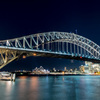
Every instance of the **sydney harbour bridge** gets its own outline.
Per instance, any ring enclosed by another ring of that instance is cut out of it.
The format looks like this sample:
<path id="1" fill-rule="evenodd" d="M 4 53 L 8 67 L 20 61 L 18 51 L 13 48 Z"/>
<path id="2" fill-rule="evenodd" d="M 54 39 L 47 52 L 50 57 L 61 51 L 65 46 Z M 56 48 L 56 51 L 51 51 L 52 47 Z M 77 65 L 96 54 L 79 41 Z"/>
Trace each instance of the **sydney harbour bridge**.
<path id="1" fill-rule="evenodd" d="M 0 69 L 2 68 L 9 63 L 13 61 L 22 57 L 24 58 L 30 56 L 35 56 L 52 57 L 63 58 L 72 59 L 88 61 L 91 61 L 96 63 L 100 63 L 100 46 L 95 43 L 92 41 L 84 37 L 73 33 L 63 32 L 46 32 L 42 33 L 34 34 L 17 38 L 5 40 L 1 40 L 0 43 Z"/>

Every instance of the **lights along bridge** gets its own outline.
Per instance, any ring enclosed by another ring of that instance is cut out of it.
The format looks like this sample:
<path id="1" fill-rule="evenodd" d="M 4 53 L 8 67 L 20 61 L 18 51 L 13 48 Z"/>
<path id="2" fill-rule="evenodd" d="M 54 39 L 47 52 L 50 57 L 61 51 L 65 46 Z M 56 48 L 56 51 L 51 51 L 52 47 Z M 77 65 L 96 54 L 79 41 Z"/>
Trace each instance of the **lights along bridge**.
<path id="1" fill-rule="evenodd" d="M 5 40 L 1 40 L 0 43 L 0 69 L 4 67 L 6 65 L 14 60 L 15 60 L 21 57 L 25 58 L 29 56 L 41 56 L 52 57 L 63 58 L 74 59 L 88 61 L 96 62 L 100 63 L 100 46 L 95 43 L 92 41 L 84 37 L 73 33 L 63 32 L 47 32 L 43 33 L 34 34 L 26 36 L 25 36 L 18 38 L 11 39 Z"/>

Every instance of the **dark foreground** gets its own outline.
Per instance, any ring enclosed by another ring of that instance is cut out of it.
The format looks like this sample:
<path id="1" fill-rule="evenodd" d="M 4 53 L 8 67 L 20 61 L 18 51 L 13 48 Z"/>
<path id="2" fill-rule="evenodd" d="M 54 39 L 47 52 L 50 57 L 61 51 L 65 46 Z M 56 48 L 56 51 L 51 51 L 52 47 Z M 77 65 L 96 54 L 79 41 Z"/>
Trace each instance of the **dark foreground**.
<path id="1" fill-rule="evenodd" d="M 100 100 L 100 76 L 40 76 L 34 76 L 30 77 L 26 76 L 20 76 L 19 78 L 18 76 L 15 82 L 7 81 L 0 81 L 0 100 Z"/>

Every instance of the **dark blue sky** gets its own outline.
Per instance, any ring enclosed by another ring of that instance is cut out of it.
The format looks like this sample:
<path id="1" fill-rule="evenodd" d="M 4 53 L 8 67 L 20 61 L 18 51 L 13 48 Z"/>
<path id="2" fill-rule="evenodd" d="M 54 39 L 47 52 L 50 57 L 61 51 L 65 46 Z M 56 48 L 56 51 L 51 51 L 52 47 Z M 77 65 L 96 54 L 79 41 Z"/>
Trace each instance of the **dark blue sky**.
<path id="1" fill-rule="evenodd" d="M 76 28 L 78 30 L 78 34 L 86 37 L 92 40 L 99 45 L 100 45 L 100 9 L 99 2 L 94 1 L 94 0 L 90 2 L 89 1 L 73 0 L 68 0 L 62 1 L 64 0 L 59 1 L 59 0 L 50 1 L 46 0 L 47 1 L 41 0 L 33 0 L 33 2 L 14 2 L 16 1 L 10 2 L 0 2 L 0 40 L 18 37 L 31 34 L 37 33 L 39 32 L 56 31 L 75 32 Z M 71 60 L 64 59 L 50 58 L 33 57 L 29 57 L 29 58 L 18 60 L 20 61 L 15 61 L 4 67 L 2 70 L 6 70 L 25 69 L 32 69 L 41 65 L 45 68 L 49 68 L 48 69 L 55 67 L 61 69 L 66 66 L 66 67 L 70 68 L 79 66 L 80 65 L 85 63 L 81 61 L 74 61 L 73 64 Z"/>

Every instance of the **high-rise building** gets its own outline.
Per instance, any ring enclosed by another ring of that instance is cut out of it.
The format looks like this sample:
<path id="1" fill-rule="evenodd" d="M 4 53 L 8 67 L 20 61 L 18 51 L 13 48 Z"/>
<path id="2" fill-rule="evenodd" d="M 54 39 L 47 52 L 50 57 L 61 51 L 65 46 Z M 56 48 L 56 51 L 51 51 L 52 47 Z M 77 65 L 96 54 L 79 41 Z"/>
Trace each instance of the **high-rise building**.
<path id="1" fill-rule="evenodd" d="M 89 73 L 89 69 L 88 65 L 85 65 L 84 67 L 84 71 L 85 73 Z"/>
<path id="2" fill-rule="evenodd" d="M 84 67 L 82 64 L 79 68 L 79 69 L 81 73 L 85 72 Z"/>
<path id="3" fill-rule="evenodd" d="M 64 67 L 64 71 L 67 71 L 67 69 L 68 68 Z"/>
<path id="4" fill-rule="evenodd" d="M 93 73 L 93 66 L 92 68 L 93 63 L 91 62 L 85 61 L 85 66 L 86 68 L 85 69 L 88 69 L 88 73 Z M 87 68 L 87 67 L 88 67 L 89 68 Z"/>
<path id="5" fill-rule="evenodd" d="M 99 72 L 100 72 L 100 64 L 93 64 L 92 67 L 93 67 L 93 71 L 94 73 Z"/>
<path id="6" fill-rule="evenodd" d="M 100 64 L 96 63 L 92 63 L 92 62 L 85 61 L 85 67 L 84 65 L 85 73 L 93 73 L 100 72 Z"/>

